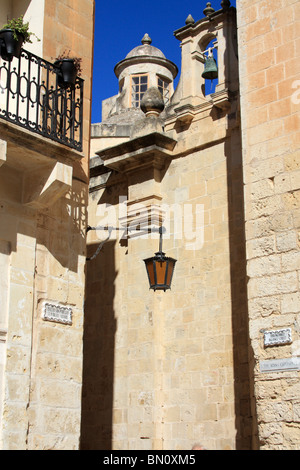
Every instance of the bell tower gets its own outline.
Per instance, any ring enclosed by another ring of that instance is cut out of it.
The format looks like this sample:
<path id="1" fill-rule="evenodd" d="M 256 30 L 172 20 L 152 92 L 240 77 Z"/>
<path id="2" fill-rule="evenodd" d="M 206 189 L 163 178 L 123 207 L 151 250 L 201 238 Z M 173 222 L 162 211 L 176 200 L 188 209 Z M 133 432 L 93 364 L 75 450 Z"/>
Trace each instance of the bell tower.
<path id="1" fill-rule="evenodd" d="M 182 55 L 181 78 L 172 100 L 172 104 L 180 101 L 181 107 L 189 104 L 185 114 L 185 120 L 191 119 L 192 108 L 209 102 L 224 110 L 230 110 L 230 94 L 238 91 L 238 64 L 236 30 L 236 10 L 230 4 L 230 0 L 222 0 L 221 5 L 222 9 L 215 11 L 208 2 L 203 12 L 205 16 L 196 22 L 190 14 L 186 20 L 186 25 L 174 32 L 175 37 L 181 42 Z M 205 93 L 205 80 L 213 80 L 217 80 L 214 93 L 209 94 Z M 212 71 L 213 74 L 207 73 Z"/>

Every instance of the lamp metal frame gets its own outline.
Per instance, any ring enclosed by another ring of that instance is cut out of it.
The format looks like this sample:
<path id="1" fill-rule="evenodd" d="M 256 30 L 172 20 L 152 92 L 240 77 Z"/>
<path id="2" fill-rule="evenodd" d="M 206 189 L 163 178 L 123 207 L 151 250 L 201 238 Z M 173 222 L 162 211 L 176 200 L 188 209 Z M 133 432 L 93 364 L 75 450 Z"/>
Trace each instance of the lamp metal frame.
<path id="1" fill-rule="evenodd" d="M 173 276 L 176 261 L 174 258 L 168 257 L 165 254 L 162 250 L 162 235 L 165 230 L 163 227 L 159 227 L 160 240 L 159 243 L 159 251 L 155 253 L 155 256 L 150 258 L 144 259 L 146 267 L 150 288 L 154 290 L 161 290 L 165 291 L 171 288 L 171 284 Z M 158 270 L 161 271 L 159 274 Z"/>

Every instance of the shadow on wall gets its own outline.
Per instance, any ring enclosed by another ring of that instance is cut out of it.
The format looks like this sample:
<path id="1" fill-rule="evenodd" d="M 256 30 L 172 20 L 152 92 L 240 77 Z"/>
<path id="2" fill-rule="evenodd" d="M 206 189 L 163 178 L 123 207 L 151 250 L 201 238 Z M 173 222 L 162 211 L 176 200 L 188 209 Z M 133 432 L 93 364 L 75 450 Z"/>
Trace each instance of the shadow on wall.
<path id="1" fill-rule="evenodd" d="M 232 129 L 229 140 L 225 141 L 225 153 L 227 161 L 227 174 L 230 258 L 231 291 L 232 301 L 233 356 L 234 366 L 235 405 L 236 427 L 236 450 L 254 450 L 258 448 L 257 441 L 258 432 L 257 427 L 256 406 L 254 396 L 254 387 L 253 376 L 254 372 L 253 357 L 249 336 L 248 298 L 247 294 L 246 245 L 244 209 L 244 194 L 242 149 L 239 108 L 239 103 L 235 110 L 230 110 L 232 114 L 228 115 L 228 127 Z M 236 29 L 232 28 L 227 36 L 228 29 L 225 28 L 224 32 L 226 39 L 226 51 L 232 51 L 230 62 L 224 60 L 225 67 L 224 72 L 225 80 L 231 84 L 232 91 L 237 90 L 239 82 L 239 78 Z"/>
<path id="2" fill-rule="evenodd" d="M 0 28 L 4 24 L 9 20 L 13 18 L 17 18 L 26 13 L 30 4 L 32 0 L 2 0 L 1 2 L 0 23 L 1 21 Z"/>
<path id="3" fill-rule="evenodd" d="M 5 199 L 0 201 L 0 239 L 5 240 L 9 242 L 11 252 L 17 252 L 18 246 L 18 235 L 24 235 L 37 241 L 37 251 L 41 252 L 48 251 L 64 267 L 73 272 L 78 273 L 78 256 L 84 256 L 86 247 L 85 243 L 86 239 L 86 221 L 87 217 L 86 205 L 87 189 L 85 184 L 74 181 L 73 186 L 67 194 L 59 199 L 50 207 L 39 210 L 29 208 L 21 204 L 21 199 L 17 199 L 17 204 L 12 212 L 10 205 L 10 197 L 4 194 Z M 22 179 L 12 180 L 22 188 Z M 40 267 L 39 260 L 37 257 L 37 274 L 40 274 Z M 49 275 L 55 275 L 50 272 Z"/>
<path id="4" fill-rule="evenodd" d="M 73 187 L 66 195 L 54 203 L 51 207 L 39 212 L 37 216 L 37 243 L 45 247 L 62 266 L 73 272 L 78 272 L 78 255 L 84 256 L 86 248 L 86 223 L 87 217 L 86 204 L 87 190 L 86 185 L 77 181 L 73 181 Z"/>
<path id="5" fill-rule="evenodd" d="M 232 312 L 234 377 L 235 397 L 236 435 L 236 450 L 257 450 L 257 427 L 253 383 L 253 353 L 249 339 L 249 326 L 247 292 L 246 259 L 243 184 L 243 173 L 241 147 L 232 145 L 229 140 L 225 145 L 225 153 L 227 160 L 228 197 L 229 225 L 230 261 Z M 239 131 L 236 129 L 236 142 L 240 140 Z"/>
<path id="6" fill-rule="evenodd" d="M 96 258 L 87 262 L 86 293 L 83 347 L 83 379 L 82 402 L 81 437 L 80 450 L 110 450 L 112 446 L 112 413 L 115 335 L 116 327 L 113 304 L 115 293 L 114 282 L 116 275 L 114 259 L 115 241 L 106 242 Z M 94 255 L 99 244 L 90 244 L 88 248 L 87 257 Z"/>

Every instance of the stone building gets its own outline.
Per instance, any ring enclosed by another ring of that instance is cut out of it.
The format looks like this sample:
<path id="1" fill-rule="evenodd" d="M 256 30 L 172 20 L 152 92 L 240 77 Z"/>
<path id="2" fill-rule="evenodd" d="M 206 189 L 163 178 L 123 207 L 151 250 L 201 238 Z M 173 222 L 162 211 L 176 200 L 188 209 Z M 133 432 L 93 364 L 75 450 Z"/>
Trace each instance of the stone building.
<path id="1" fill-rule="evenodd" d="M 107 449 L 190 450 L 195 442 L 200 442 L 208 449 L 300 449 L 299 364 L 299 146 L 299 1 L 275 2 L 269 0 L 237 1 L 237 11 L 223 0 L 216 12 L 208 3 L 201 19 L 193 19 L 189 14 L 183 27 L 174 32 L 183 53 L 178 87 L 172 91 L 177 69 L 152 42 L 148 34 L 114 69 L 119 82 L 119 93 L 103 102 L 103 122 L 92 125 L 90 172 L 89 224 L 84 337 L 81 449 Z M 144 261 L 159 250 L 158 229 L 163 226 L 163 252 L 177 260 L 170 289 L 150 290 Z M 202 74 L 215 69 L 214 58 L 218 72 L 216 87 L 210 92 L 211 80 Z"/>
<path id="2" fill-rule="evenodd" d="M 184 25 L 174 33 L 183 54 L 178 85 L 174 86 L 178 67 L 168 59 L 146 32 L 138 45 L 116 64 L 115 72 L 119 85 L 118 93 L 103 102 L 102 122 L 90 125 L 94 0 L 1 0 L 0 24 L 23 15 L 35 35 L 16 58 L 6 51 L 0 34 L 0 449 L 43 449 L 190 450 L 197 441 L 209 450 L 262 449 L 300 449 L 299 208 L 300 143 L 299 126 L 299 5 L 299 1 L 237 0 L 237 10 L 224 0 L 216 11 L 208 3 L 198 18 L 187 17 Z M 149 278 L 162 266 L 161 255 L 147 278 L 144 261 L 163 250 L 171 260 L 176 260 L 173 276 L 163 278 L 158 270 L 159 287 L 149 289 Z M 73 84 L 65 83 L 56 58 L 70 49 L 70 55 L 82 58 L 82 71 Z"/>
<path id="3" fill-rule="evenodd" d="M 85 276 L 85 244 L 87 219 L 88 169 L 89 153 L 94 1 L 38 0 L 2 0 L 0 12 L 1 29 L 9 20 L 22 16 L 35 36 L 31 36 L 32 43 L 25 43 L 19 59 L 5 50 L 1 34 L 0 88 L 0 448 L 6 450 L 79 449 L 81 404 L 83 311 Z M 81 58 L 82 71 L 74 86 L 67 86 L 62 80 L 61 72 L 53 65 L 56 58 L 70 48 L 70 54 Z"/>
<path id="4" fill-rule="evenodd" d="M 243 0 L 238 3 L 238 28 L 243 168 L 246 260 L 247 264 L 247 286 L 249 329 L 249 342 L 253 358 L 251 366 L 254 377 L 254 401 L 258 424 L 259 447 L 263 449 L 300 449 L 299 398 L 300 393 L 299 372 L 299 266 L 299 236 L 300 142 L 299 125 L 300 121 L 299 78 L 299 33 L 300 5 L 299 1 L 280 2 L 264 1 L 247 2 Z"/>

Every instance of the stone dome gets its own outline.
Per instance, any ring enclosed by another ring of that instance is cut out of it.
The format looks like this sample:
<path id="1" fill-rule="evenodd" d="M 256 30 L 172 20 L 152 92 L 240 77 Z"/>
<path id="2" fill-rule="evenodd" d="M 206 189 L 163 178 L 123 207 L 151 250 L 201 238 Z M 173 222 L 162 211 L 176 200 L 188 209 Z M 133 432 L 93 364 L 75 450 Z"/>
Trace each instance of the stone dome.
<path id="1" fill-rule="evenodd" d="M 178 72 L 178 68 L 174 63 L 167 59 L 161 50 L 151 45 L 152 41 L 147 32 L 142 39 L 141 44 L 133 49 L 128 53 L 126 57 L 117 64 L 114 69 L 115 75 L 119 78 L 122 74 L 124 70 L 133 65 L 150 64 L 155 64 L 169 71 L 173 79 L 175 78 Z"/>
<path id="2" fill-rule="evenodd" d="M 142 42 L 142 45 L 138 46 L 133 49 L 127 54 L 126 59 L 137 57 L 145 56 L 152 57 L 158 57 L 164 59 L 166 59 L 165 55 L 163 54 L 161 50 L 151 45 L 152 41 L 148 34 L 146 33 L 142 39 L 141 44 Z"/>

